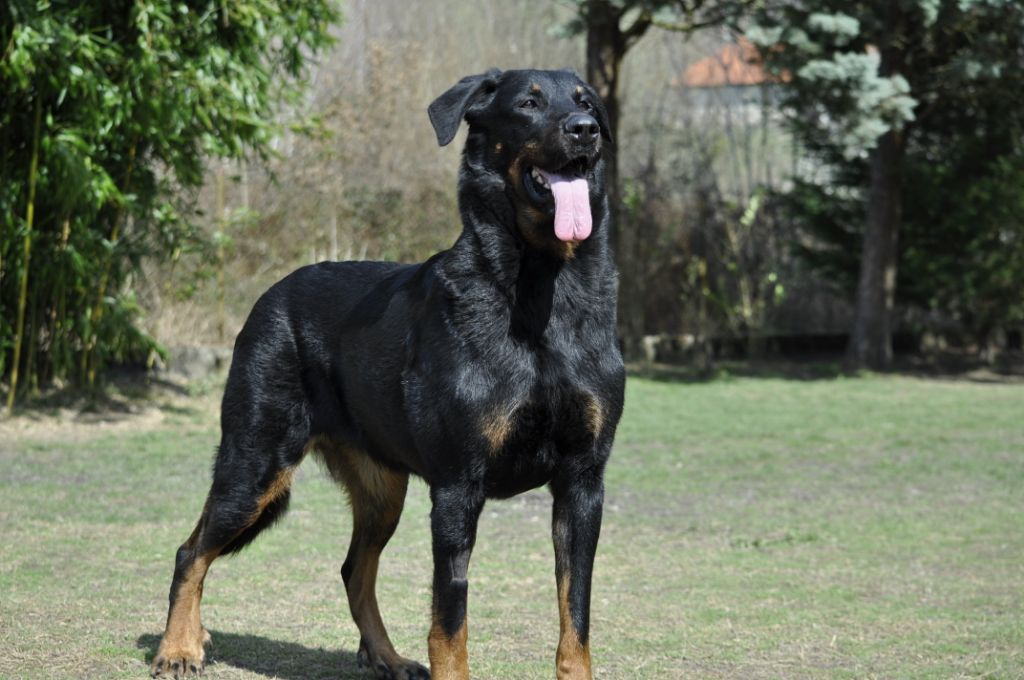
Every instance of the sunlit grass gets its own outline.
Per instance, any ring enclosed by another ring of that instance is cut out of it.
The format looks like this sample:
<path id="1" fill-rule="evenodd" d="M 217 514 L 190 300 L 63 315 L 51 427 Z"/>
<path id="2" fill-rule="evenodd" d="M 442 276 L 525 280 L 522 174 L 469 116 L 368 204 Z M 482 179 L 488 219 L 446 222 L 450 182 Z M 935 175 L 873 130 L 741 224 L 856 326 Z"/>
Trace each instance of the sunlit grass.
<path id="1" fill-rule="evenodd" d="M 627 408 L 608 473 L 605 523 L 595 574 L 592 641 L 598 678 L 1022 677 L 1024 667 L 1024 386 L 894 377 L 800 380 L 735 378 L 689 383 L 633 378 L 628 387 Z M 0 678 L 144 678 L 163 623 L 174 549 L 188 535 L 203 503 L 217 428 L 209 397 L 141 428 L 37 427 L 0 443 Z M 349 617 L 338 574 L 351 523 L 342 495 L 311 462 L 298 475 L 290 516 L 240 556 L 216 563 L 205 586 L 204 619 L 214 636 L 209 678 L 363 678 L 353 659 L 359 636 Z M 552 678 L 557 625 L 547 492 L 537 491 L 485 508 L 470 574 L 470 652 L 474 678 Z M 384 617 L 399 652 L 424 661 L 429 620 L 429 505 L 424 484 L 414 483 L 401 524 L 383 559 L 379 593 Z"/>

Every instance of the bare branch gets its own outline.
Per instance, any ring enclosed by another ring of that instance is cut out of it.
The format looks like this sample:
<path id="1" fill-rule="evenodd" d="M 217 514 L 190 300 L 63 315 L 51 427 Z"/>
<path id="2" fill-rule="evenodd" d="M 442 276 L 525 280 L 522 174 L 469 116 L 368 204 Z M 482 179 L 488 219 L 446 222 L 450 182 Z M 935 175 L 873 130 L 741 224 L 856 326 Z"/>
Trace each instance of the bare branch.
<path id="1" fill-rule="evenodd" d="M 646 32 L 654 22 L 654 17 L 647 11 L 641 13 L 629 28 L 623 31 L 622 35 L 627 48 L 635 44 Z"/>
<path id="2" fill-rule="evenodd" d="M 689 33 L 719 25 L 730 24 L 730 20 L 740 16 L 764 0 L 739 0 L 733 4 L 719 5 L 716 11 L 705 14 L 701 11 L 705 4 L 703 0 L 698 0 L 692 3 L 684 2 L 678 2 L 679 13 L 687 19 L 679 22 L 665 21 L 650 17 L 651 25 L 669 31 L 685 33 Z"/>

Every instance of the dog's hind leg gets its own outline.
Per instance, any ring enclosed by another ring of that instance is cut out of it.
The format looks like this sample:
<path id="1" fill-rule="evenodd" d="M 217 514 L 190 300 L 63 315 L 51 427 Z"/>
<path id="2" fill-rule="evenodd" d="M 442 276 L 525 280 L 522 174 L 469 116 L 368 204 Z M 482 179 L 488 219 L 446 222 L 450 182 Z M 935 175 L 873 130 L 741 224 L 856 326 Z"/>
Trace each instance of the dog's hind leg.
<path id="1" fill-rule="evenodd" d="M 274 425 L 264 418 L 265 427 L 248 429 L 232 427 L 223 437 L 214 470 L 214 480 L 198 523 L 189 538 L 177 551 L 174 574 L 170 590 L 168 615 L 165 631 L 151 667 L 151 676 L 171 676 L 178 678 L 202 673 L 205 657 L 204 646 L 211 640 L 200 621 L 200 604 L 205 576 L 216 557 L 238 551 L 284 514 L 288 505 L 292 475 L 302 457 L 306 438 L 301 426 Z"/>
<path id="2" fill-rule="evenodd" d="M 341 570 L 352 616 L 360 632 L 359 663 L 370 668 L 377 678 L 392 680 L 429 680 L 430 674 L 424 666 L 400 656 L 395 650 L 383 623 L 376 598 L 375 587 L 380 555 L 397 527 L 404 504 L 409 474 L 396 471 L 378 463 L 362 452 L 350 447 L 323 439 L 315 443 L 332 475 L 346 487 L 353 514 L 353 532 L 349 549 Z"/>

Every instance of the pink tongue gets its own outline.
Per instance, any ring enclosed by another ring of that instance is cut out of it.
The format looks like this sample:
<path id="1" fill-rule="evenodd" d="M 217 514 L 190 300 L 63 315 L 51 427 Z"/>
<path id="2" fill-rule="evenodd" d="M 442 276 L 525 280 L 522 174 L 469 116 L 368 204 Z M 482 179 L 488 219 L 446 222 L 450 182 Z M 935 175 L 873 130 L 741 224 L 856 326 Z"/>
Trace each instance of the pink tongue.
<path id="1" fill-rule="evenodd" d="M 587 179 L 580 177 L 569 177 L 548 173 L 543 173 L 549 183 L 555 202 L 555 234 L 561 241 L 582 241 L 590 235 L 592 228 L 592 220 Z"/>

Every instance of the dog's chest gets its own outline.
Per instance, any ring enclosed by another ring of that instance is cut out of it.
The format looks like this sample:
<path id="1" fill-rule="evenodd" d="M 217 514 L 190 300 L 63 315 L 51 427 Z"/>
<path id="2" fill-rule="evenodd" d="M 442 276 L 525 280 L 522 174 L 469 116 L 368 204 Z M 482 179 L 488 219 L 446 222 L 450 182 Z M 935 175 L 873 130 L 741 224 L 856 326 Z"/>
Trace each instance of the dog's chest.
<path id="1" fill-rule="evenodd" d="M 497 407 L 484 412 L 479 427 L 485 447 L 485 484 L 489 495 L 499 497 L 509 496 L 547 483 L 568 458 L 577 458 L 592 455 L 593 445 L 604 427 L 605 407 L 596 393 L 580 386 L 567 384 L 559 386 L 540 386 L 519 398 L 498 403 Z"/>

